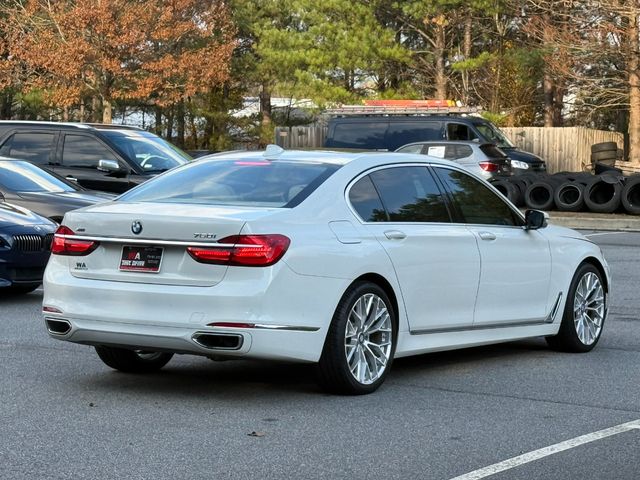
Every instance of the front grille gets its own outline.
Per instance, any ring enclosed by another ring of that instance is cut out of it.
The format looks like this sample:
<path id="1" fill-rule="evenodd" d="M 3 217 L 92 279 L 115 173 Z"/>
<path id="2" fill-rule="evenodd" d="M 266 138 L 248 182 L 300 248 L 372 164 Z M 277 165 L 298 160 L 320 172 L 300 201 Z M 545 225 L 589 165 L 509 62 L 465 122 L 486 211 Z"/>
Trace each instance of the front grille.
<path id="1" fill-rule="evenodd" d="M 15 235 L 12 240 L 13 248 L 18 251 L 23 252 L 35 252 L 50 251 L 51 245 L 53 238 L 53 234 L 49 234 L 43 235 L 31 234 Z"/>

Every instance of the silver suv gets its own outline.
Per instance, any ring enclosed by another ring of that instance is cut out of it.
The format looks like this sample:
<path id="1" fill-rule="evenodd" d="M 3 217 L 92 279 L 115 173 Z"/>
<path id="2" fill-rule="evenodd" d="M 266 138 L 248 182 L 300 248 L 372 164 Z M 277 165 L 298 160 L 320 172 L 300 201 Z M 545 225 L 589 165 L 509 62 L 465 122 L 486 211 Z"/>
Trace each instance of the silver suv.
<path id="1" fill-rule="evenodd" d="M 407 144 L 397 149 L 396 152 L 422 154 L 453 161 L 463 166 L 467 169 L 487 180 L 491 180 L 513 174 L 511 161 L 503 151 L 493 144 L 470 141 L 427 141 Z"/>

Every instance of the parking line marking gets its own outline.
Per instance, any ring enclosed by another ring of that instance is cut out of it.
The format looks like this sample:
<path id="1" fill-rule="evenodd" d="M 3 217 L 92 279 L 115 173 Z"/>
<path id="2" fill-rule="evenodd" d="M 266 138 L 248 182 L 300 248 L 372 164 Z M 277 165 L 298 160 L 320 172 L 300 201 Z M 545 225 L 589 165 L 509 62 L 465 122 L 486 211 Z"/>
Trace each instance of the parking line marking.
<path id="1" fill-rule="evenodd" d="M 636 429 L 640 429 L 640 419 L 580 436 L 546 447 L 526 453 L 450 479 L 451 480 L 479 480 L 542 458 L 574 448 L 582 445 Z"/>

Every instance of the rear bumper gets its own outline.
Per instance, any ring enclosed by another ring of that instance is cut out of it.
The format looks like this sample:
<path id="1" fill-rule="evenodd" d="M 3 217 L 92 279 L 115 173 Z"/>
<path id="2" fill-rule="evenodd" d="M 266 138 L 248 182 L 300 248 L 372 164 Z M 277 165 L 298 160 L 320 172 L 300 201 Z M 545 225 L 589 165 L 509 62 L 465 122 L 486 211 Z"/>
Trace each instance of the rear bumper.
<path id="1" fill-rule="evenodd" d="M 319 360 L 327 330 L 338 302 L 348 285 L 346 280 L 298 275 L 282 262 L 270 268 L 231 268 L 223 281 L 212 287 L 161 285 L 82 279 L 72 276 L 63 258 L 53 256 L 45 273 L 43 305 L 57 310 L 61 313 L 44 312 L 43 318 L 68 321 L 72 328 L 62 335 L 49 332 L 52 337 L 62 340 L 89 345 L 108 345 L 126 348 L 176 352 L 210 356 L 240 357 L 315 362 Z M 237 349 L 206 348 L 193 337 L 198 333 L 241 336 L 241 346 Z M 252 324 L 254 328 L 240 328 L 210 325 L 219 322 Z"/>

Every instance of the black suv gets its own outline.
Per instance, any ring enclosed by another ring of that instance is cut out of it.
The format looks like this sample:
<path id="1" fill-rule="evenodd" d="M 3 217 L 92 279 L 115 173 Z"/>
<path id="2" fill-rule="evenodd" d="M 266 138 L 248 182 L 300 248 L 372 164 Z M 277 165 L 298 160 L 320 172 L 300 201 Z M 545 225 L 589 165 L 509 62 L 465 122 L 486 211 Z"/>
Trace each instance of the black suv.
<path id="1" fill-rule="evenodd" d="M 495 144 L 513 161 L 525 163 L 521 167 L 515 166 L 516 170 L 520 169 L 535 172 L 546 172 L 546 164 L 541 158 L 531 153 L 517 149 L 501 131 L 490 122 L 479 117 L 447 115 L 428 115 L 420 116 L 414 115 L 354 116 L 331 118 L 328 124 L 328 131 L 324 146 L 328 148 L 355 149 L 370 149 L 394 151 L 400 147 L 414 142 L 452 140 L 471 141 Z"/>
<path id="2" fill-rule="evenodd" d="M 147 180 L 157 174 L 190 161 L 190 157 L 159 137 L 139 128 L 119 125 L 17 121 L 0 121 L 0 156 L 24 160 L 46 168 L 89 189 L 121 193 Z"/>

